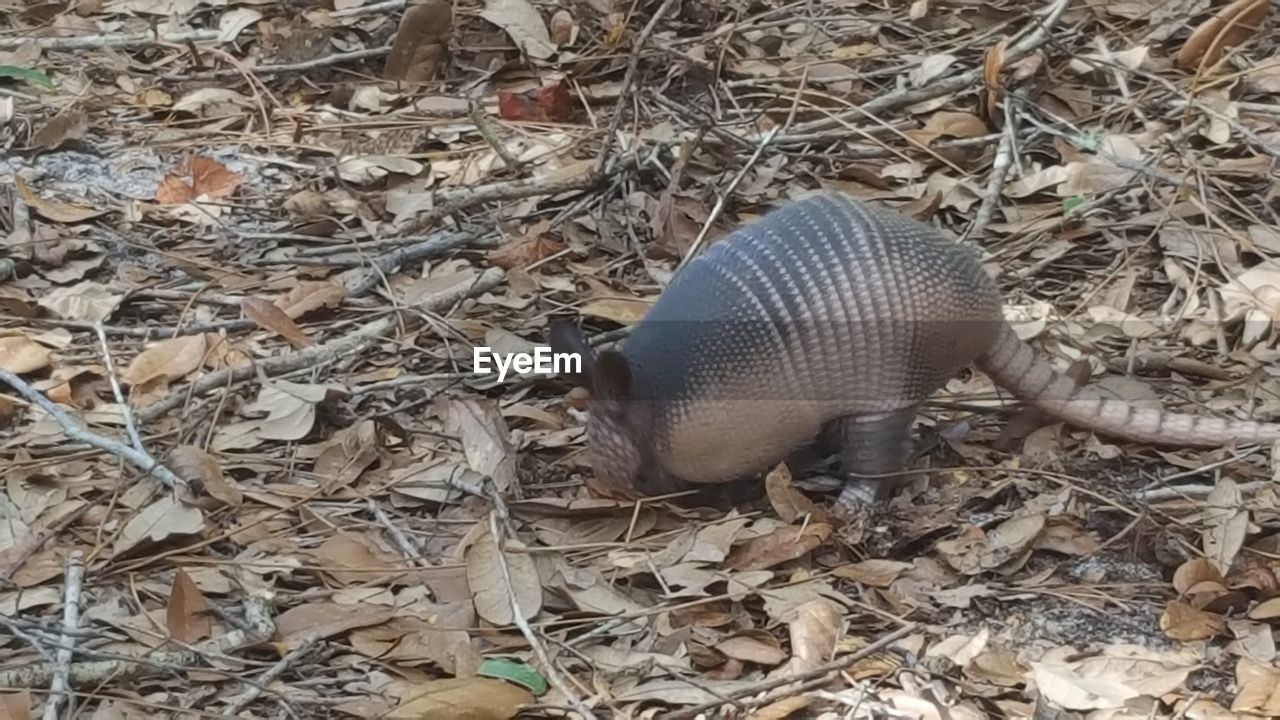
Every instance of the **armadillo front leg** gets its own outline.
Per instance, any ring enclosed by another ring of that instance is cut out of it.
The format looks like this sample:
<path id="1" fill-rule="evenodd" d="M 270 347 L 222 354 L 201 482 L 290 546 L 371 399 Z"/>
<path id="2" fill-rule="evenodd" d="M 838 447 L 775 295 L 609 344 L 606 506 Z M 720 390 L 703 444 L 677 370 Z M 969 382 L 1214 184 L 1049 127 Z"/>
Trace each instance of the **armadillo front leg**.
<path id="1" fill-rule="evenodd" d="M 897 484 L 897 478 L 858 477 L 865 475 L 876 475 L 898 472 L 903 468 L 911 448 L 911 426 L 917 414 L 917 408 L 912 406 L 888 412 L 844 417 L 833 421 L 833 434 L 840 447 L 841 470 L 847 476 L 838 500 L 839 505 L 846 508 L 879 503 L 887 500 Z"/>

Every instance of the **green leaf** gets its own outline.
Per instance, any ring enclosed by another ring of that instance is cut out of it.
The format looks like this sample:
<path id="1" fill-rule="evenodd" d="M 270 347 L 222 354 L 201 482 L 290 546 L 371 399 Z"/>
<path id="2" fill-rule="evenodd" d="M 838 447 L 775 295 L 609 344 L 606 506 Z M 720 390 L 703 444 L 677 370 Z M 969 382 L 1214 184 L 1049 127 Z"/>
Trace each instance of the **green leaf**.
<path id="1" fill-rule="evenodd" d="M 0 77 L 10 77 L 20 79 L 32 84 L 40 85 L 51 90 L 55 88 L 53 81 L 43 72 L 39 70 L 6 65 L 0 65 Z"/>
<path id="2" fill-rule="evenodd" d="M 511 660 L 496 658 L 484 659 L 477 673 L 479 675 L 508 681 L 526 688 L 536 696 L 546 693 L 548 689 L 548 685 L 545 679 L 533 668 L 527 664 Z"/>
<path id="3" fill-rule="evenodd" d="M 1063 201 L 1064 212 L 1069 215 L 1077 208 L 1085 204 L 1085 198 L 1078 196 L 1067 198 Z"/>

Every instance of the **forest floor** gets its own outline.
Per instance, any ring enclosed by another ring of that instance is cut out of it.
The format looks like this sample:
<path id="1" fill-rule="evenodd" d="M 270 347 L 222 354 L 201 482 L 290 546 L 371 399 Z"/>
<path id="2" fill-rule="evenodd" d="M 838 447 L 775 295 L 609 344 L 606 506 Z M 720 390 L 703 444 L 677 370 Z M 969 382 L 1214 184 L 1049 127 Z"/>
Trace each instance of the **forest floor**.
<path id="1" fill-rule="evenodd" d="M 1216 718 L 1279 715 L 1280 502 L 1271 447 L 1157 448 L 1101 437 L 1021 408 L 978 371 L 960 374 L 921 412 L 910 480 L 890 504 L 855 526 L 832 518 L 833 479 L 778 466 L 735 506 L 602 496 L 584 453 L 585 393 L 554 377 L 477 370 L 472 348 L 521 353 L 545 343 L 553 316 L 572 316 L 599 345 L 625 338 L 685 259 L 790 198 L 833 189 L 904 212 L 983 252 L 1017 330 L 1061 369 L 1132 402 L 1219 417 L 1280 418 L 1280 31 L 1267 0 L 1018 3 L 734 0 L 476 0 L 291 2 L 270 0 L 0 0 L 0 443 L 0 718 L 714 718 Z"/>

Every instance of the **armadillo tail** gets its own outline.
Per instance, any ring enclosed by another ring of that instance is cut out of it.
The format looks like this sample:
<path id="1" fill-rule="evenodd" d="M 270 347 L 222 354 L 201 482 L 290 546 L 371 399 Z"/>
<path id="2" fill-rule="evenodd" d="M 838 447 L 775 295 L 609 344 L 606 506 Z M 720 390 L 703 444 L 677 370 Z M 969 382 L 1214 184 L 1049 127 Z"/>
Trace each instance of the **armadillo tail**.
<path id="1" fill-rule="evenodd" d="M 1127 402 L 1104 397 L 1089 387 L 1080 387 L 1019 338 L 1011 326 L 1005 324 L 996 342 L 978 361 L 978 367 L 996 383 L 1012 392 L 1024 402 L 1070 424 L 1106 435 L 1156 445 L 1203 447 L 1217 447 L 1233 443 L 1269 442 L 1280 438 L 1280 424 L 1267 423 L 1191 415 L 1135 406 Z"/>

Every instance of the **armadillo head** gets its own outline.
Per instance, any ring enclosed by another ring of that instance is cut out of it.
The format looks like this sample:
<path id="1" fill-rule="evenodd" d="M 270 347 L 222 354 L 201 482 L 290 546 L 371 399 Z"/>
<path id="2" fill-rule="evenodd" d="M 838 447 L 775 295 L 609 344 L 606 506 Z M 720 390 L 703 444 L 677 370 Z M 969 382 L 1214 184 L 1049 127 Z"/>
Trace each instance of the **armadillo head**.
<path id="1" fill-rule="evenodd" d="M 638 494 L 658 494 L 679 487 L 675 479 L 667 477 L 655 454 L 652 404 L 647 400 L 643 386 L 624 354 L 614 351 L 594 352 L 576 327 L 553 323 L 551 344 L 556 352 L 574 352 L 581 358 L 583 373 L 569 379 L 591 390 L 590 417 L 587 429 L 588 457 L 597 480 L 609 494 L 635 498 Z"/>

